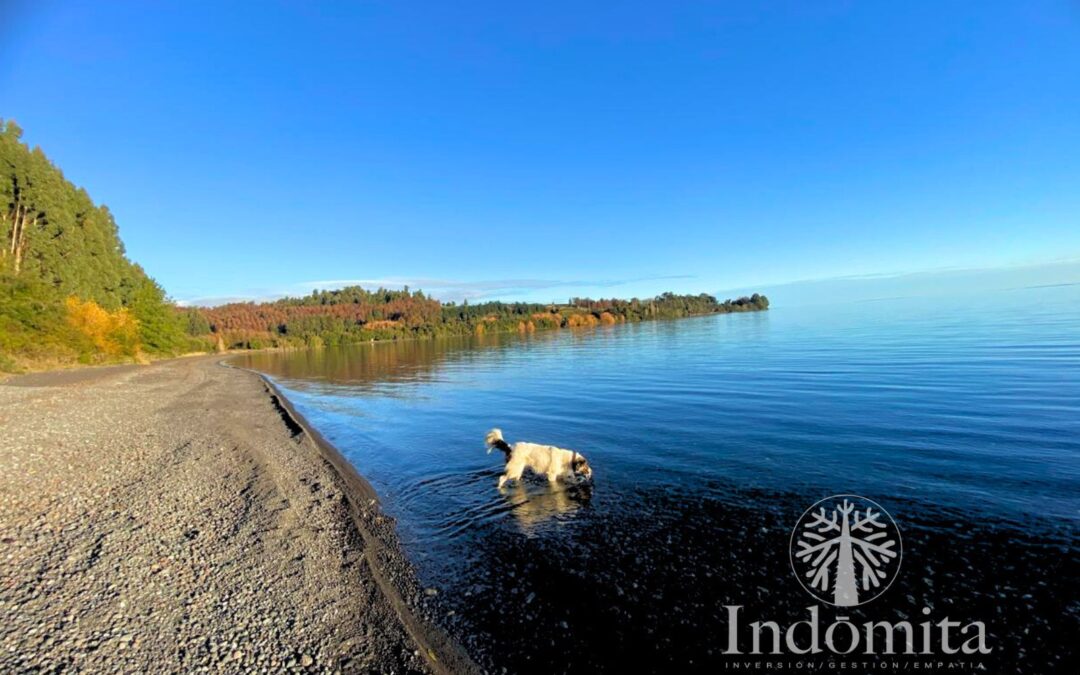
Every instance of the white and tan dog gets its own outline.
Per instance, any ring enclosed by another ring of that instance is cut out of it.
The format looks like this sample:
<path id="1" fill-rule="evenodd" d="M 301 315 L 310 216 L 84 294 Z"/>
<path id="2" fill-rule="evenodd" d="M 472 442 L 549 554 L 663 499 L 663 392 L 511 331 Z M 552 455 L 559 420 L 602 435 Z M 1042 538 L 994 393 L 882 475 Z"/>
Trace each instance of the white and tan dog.
<path id="1" fill-rule="evenodd" d="M 562 482 L 569 484 L 579 484 L 591 481 L 593 472 L 586 459 L 578 452 L 547 445 L 542 445 L 526 442 L 517 442 L 511 446 L 504 440 L 500 429 L 496 428 L 488 432 L 485 439 L 489 454 L 494 449 L 498 449 L 505 454 L 506 462 L 505 470 L 498 483 L 500 489 L 509 481 L 519 481 L 526 469 L 540 476 L 546 476 L 550 483 Z"/>

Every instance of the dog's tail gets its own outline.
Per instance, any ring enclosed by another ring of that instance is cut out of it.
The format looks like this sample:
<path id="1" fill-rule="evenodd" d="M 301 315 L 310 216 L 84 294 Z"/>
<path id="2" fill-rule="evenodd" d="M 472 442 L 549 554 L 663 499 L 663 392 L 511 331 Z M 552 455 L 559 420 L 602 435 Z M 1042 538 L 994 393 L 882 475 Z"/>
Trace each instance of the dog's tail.
<path id="1" fill-rule="evenodd" d="M 498 449 L 504 453 L 508 460 L 512 451 L 511 447 L 503 438 L 501 429 L 495 428 L 488 432 L 485 438 L 485 443 L 488 448 L 488 455 L 494 449 Z"/>

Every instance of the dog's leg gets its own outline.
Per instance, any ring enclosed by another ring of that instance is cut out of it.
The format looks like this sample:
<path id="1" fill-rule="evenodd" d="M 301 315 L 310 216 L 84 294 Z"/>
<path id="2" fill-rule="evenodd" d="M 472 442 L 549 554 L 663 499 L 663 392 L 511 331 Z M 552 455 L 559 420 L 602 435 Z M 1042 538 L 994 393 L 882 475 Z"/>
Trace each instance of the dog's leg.
<path id="1" fill-rule="evenodd" d="M 504 474 L 500 477 L 498 486 L 501 488 L 509 481 L 519 481 L 525 469 L 525 463 L 520 461 L 515 461 L 512 459 L 506 466 Z"/>

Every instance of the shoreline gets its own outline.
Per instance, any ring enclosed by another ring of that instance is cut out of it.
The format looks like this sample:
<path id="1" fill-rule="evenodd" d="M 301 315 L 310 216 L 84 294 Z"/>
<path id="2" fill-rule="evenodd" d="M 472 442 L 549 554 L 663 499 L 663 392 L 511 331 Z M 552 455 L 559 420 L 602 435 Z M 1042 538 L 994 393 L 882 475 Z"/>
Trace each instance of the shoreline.
<path id="1" fill-rule="evenodd" d="M 8 564 L 0 574 L 0 668 L 10 671 L 65 669 L 104 671 L 191 671 L 205 668 L 234 672 L 477 672 L 474 662 L 438 627 L 433 606 L 398 544 L 394 521 L 382 513 L 375 490 L 262 374 L 221 362 L 229 356 L 217 354 L 129 366 L 67 370 L 17 376 L 0 383 L 0 435 L 8 447 L 0 457 L 0 534 Z"/>
<path id="2" fill-rule="evenodd" d="M 461 647 L 454 643 L 444 631 L 438 627 L 432 616 L 417 616 L 416 608 L 403 597 L 423 598 L 423 590 L 415 575 L 415 570 L 399 544 L 394 520 L 380 511 L 381 499 L 372 485 L 327 438 L 302 415 L 269 377 L 261 372 L 227 363 L 229 355 L 217 361 L 219 366 L 244 371 L 255 375 L 262 381 L 275 403 L 311 440 L 347 488 L 345 496 L 350 505 L 349 513 L 354 525 L 369 548 L 368 562 L 380 589 L 391 603 L 403 626 L 437 673 L 462 673 L 480 671 Z M 398 576 L 403 570 L 390 570 L 386 564 L 377 564 L 381 555 L 391 557 L 399 568 L 404 568 L 405 579 Z"/>
<path id="3" fill-rule="evenodd" d="M 255 348 L 231 348 L 221 352 L 198 351 L 166 356 L 152 357 L 146 363 L 129 359 L 119 361 L 89 364 L 73 362 L 36 369 L 30 364 L 29 369 L 15 372 L 0 370 L 0 385 L 25 376 L 62 372 L 145 366 L 182 359 L 219 357 L 223 359 L 244 354 L 277 353 L 321 349 L 326 349 L 326 345 L 277 345 Z M 332 347 L 346 347 L 387 343 L 451 339 L 473 339 L 489 336 L 524 336 L 538 334 L 554 334 L 564 330 L 579 331 L 661 322 L 677 321 L 717 316 L 763 312 L 770 308 L 765 309 L 699 313 L 675 317 L 662 317 L 637 321 L 623 321 L 612 324 L 593 324 L 544 328 L 523 332 L 518 329 L 491 330 L 479 335 L 475 333 L 459 333 L 440 335 L 406 335 L 389 338 L 362 340 L 343 343 Z"/>

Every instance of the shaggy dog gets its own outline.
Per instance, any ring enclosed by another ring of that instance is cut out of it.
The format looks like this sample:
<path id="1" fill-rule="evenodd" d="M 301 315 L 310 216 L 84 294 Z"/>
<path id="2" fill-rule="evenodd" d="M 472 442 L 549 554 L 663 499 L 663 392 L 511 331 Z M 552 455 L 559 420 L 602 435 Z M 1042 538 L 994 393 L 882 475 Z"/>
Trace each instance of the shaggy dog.
<path id="1" fill-rule="evenodd" d="M 579 484 L 591 481 L 592 471 L 586 459 L 578 452 L 547 445 L 542 445 L 526 442 L 518 442 L 511 446 L 503 438 L 501 430 L 497 428 L 488 432 L 485 439 L 489 454 L 494 449 L 498 449 L 505 454 L 506 464 L 505 470 L 498 483 L 501 489 L 507 481 L 519 481 L 526 469 L 540 476 L 546 476 L 549 482 L 554 484 L 559 481 L 569 484 Z"/>

